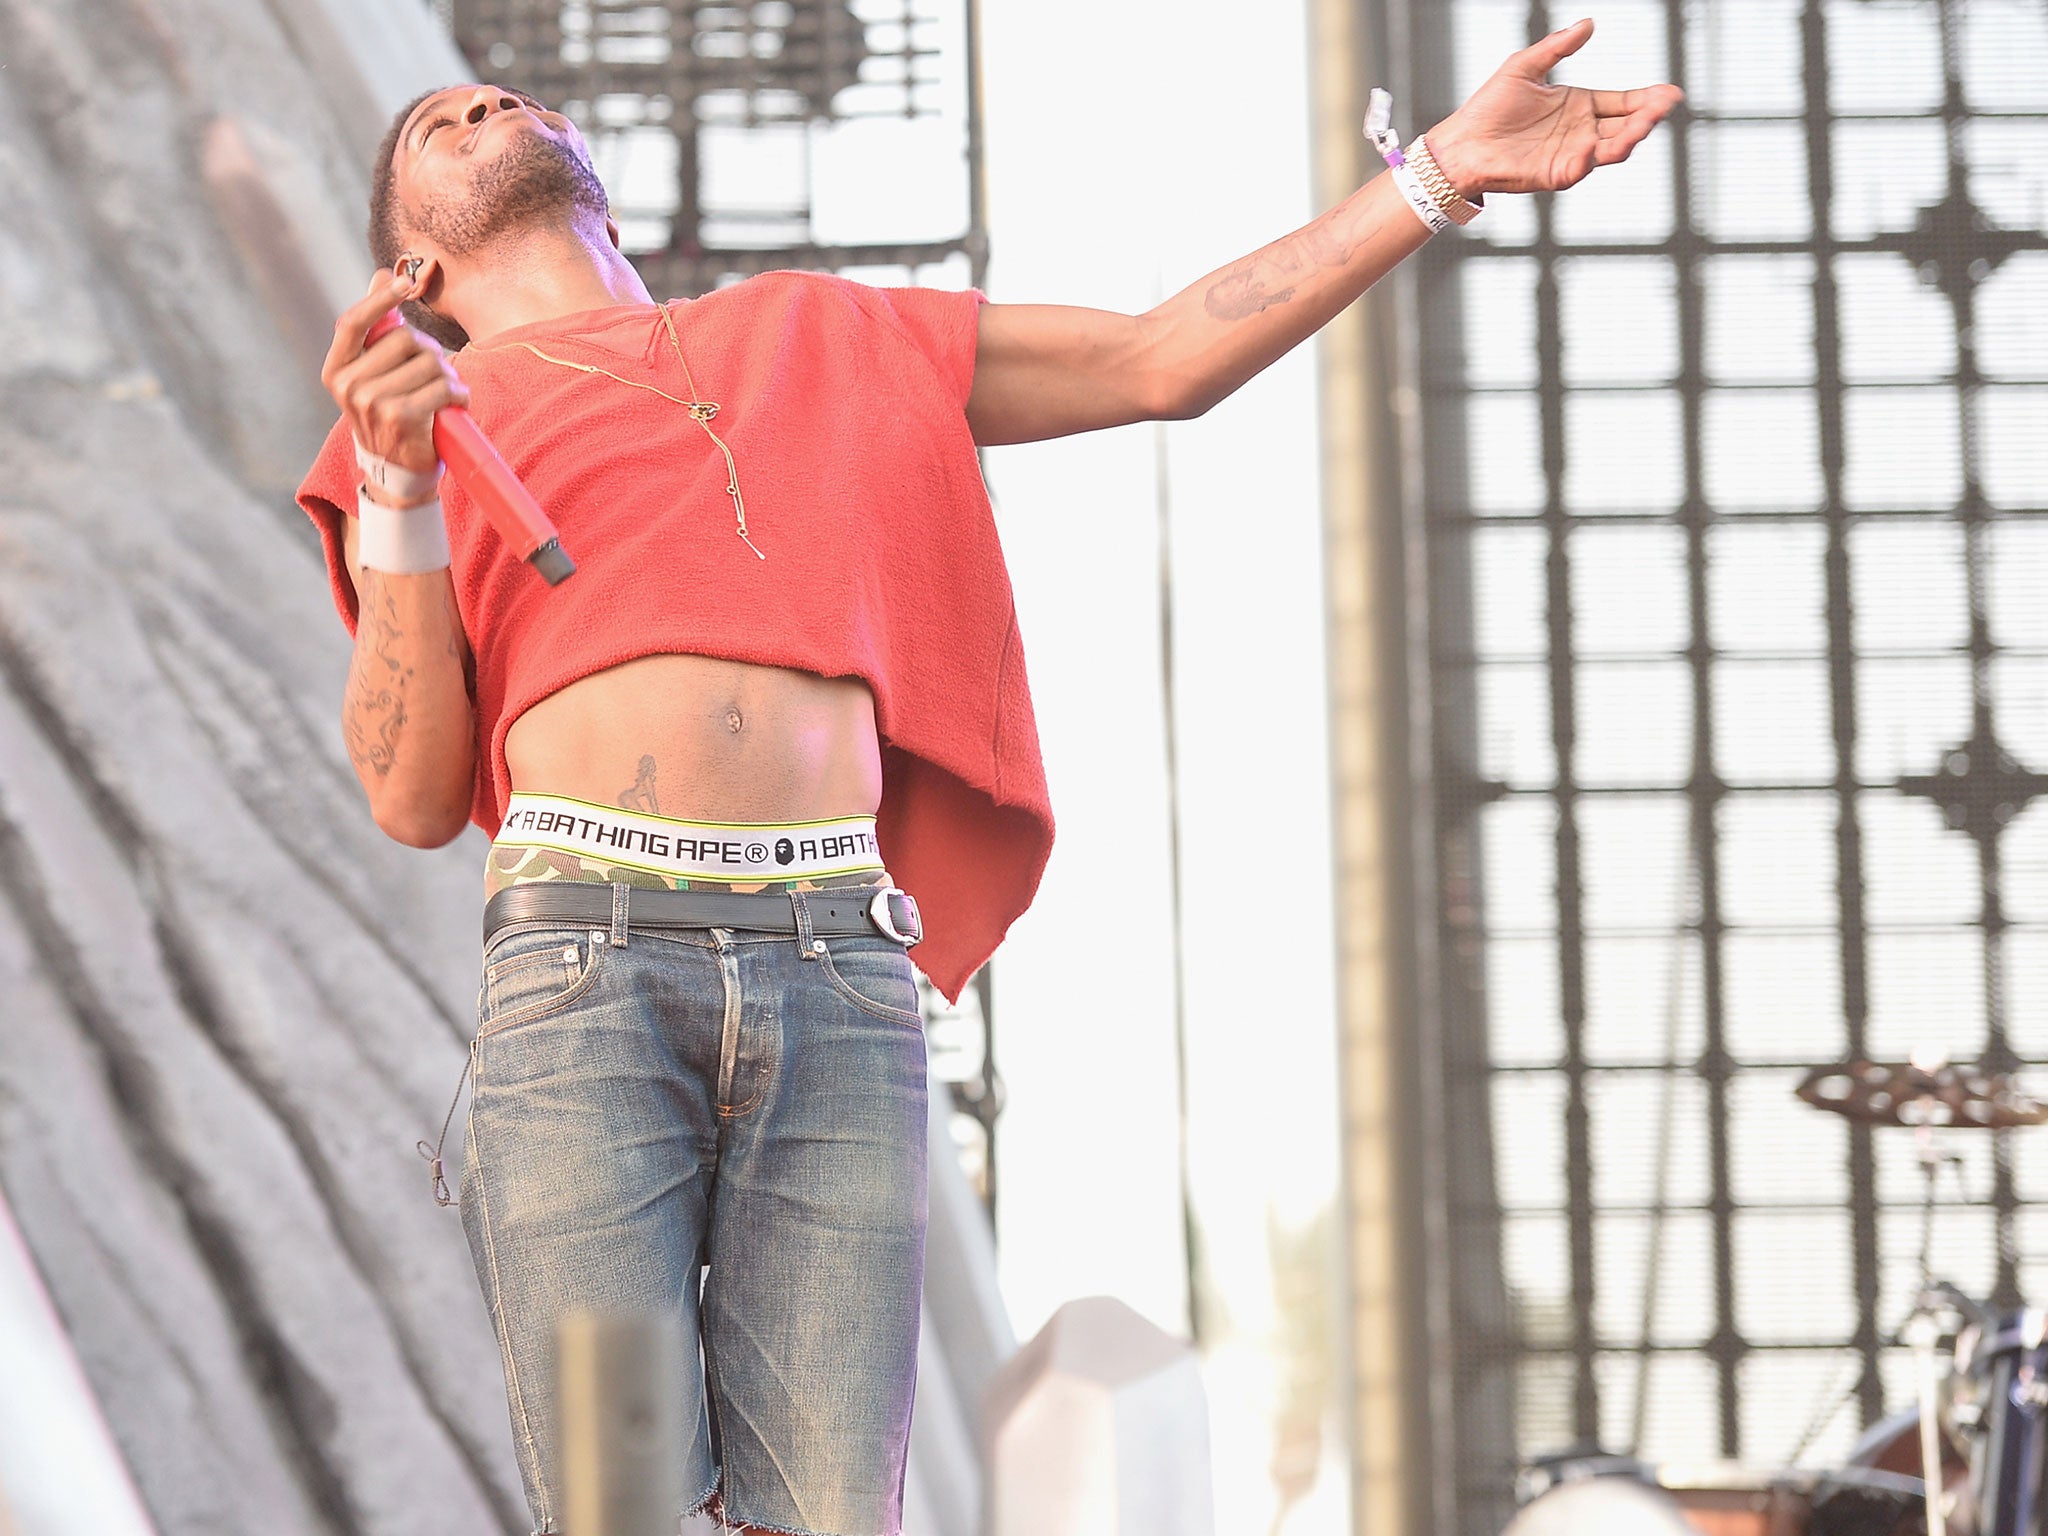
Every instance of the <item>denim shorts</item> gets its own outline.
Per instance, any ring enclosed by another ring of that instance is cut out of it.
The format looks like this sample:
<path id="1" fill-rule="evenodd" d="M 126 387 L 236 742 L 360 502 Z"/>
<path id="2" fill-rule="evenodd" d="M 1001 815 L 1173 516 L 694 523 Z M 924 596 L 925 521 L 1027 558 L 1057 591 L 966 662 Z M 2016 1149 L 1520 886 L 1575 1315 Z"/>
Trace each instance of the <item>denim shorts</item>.
<path id="1" fill-rule="evenodd" d="M 727 930 L 635 931 L 617 948 L 603 929 L 523 925 L 494 935 L 486 951 L 461 1193 L 462 1219 L 500 1343 L 517 1454 L 537 1533 L 560 1530 L 553 1332 L 566 1311 L 675 1312 L 702 1349 L 683 1383 L 685 1441 L 675 1447 L 695 1509 L 717 1502 L 726 1521 L 812 1536 L 896 1536 L 899 1526 L 916 1365 L 926 1212 L 926 1057 L 912 972 L 905 950 L 882 936 L 832 937 L 804 950 L 794 937 Z"/>

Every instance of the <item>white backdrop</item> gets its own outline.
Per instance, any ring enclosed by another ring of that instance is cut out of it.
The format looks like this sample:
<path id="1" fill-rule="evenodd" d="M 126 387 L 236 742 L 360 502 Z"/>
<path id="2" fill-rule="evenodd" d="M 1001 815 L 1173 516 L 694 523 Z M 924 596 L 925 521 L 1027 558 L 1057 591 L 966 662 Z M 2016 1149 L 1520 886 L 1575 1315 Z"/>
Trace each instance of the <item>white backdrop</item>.
<path id="1" fill-rule="evenodd" d="M 1111 1293 L 1173 1330 L 1187 1327 L 1179 1183 L 1166 718 L 1161 689 L 1160 507 L 1168 506 L 1174 586 L 1191 1178 L 1211 1299 L 1206 1348 L 1218 1471 L 1219 1530 L 1273 1530 L 1282 1503 L 1272 1474 L 1280 1428 L 1328 1440 L 1313 1484 L 1279 1529 L 1333 1534 L 1348 1526 L 1329 1379 L 1336 1352 L 1298 1339 L 1329 1302 L 1325 1271 L 1277 1305 L 1271 1251 L 1325 1211 L 1338 1183 L 1321 541 L 1313 355 L 1304 348 L 1199 422 L 992 451 L 988 466 L 1018 596 L 1060 834 L 1041 897 L 1000 954 L 995 974 L 999 1061 L 1011 1094 L 1000 1128 L 1002 1277 L 1021 1335 L 1071 1295 Z M 1135 312 L 1305 221 L 1311 209 L 1305 15 L 1296 0 L 1249 9 L 1212 0 L 983 0 L 992 299 L 1096 305 Z M 1295 920 L 1275 931 L 1257 922 L 1277 889 Z M 1239 833 L 1246 816 L 1292 834 L 1253 842 Z"/>

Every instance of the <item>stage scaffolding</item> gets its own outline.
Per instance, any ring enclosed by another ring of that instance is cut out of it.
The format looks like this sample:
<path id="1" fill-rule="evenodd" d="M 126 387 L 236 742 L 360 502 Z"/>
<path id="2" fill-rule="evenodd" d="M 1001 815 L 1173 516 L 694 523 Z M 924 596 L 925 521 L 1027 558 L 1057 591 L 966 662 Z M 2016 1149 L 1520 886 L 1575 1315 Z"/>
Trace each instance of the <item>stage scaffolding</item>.
<path id="1" fill-rule="evenodd" d="M 1690 108 L 1621 171 L 1557 199 L 1497 198 L 1471 236 L 1432 242 L 1401 307 L 1420 407 L 1407 528 L 1428 601 L 1409 655 L 1427 822 L 1418 857 L 1419 1050 L 1443 1093 L 1426 1291 L 1449 1299 L 1427 1366 L 1443 1401 L 1431 1530 L 1494 1536 L 1510 1513 L 1517 1460 L 1578 1445 L 1667 1459 L 1826 1464 L 1909 1390 L 1895 1335 L 1915 1291 L 1921 1185 L 1910 1132 L 1855 1128 L 1792 1097 L 1809 1066 L 1934 1048 L 2039 1082 L 2048 1047 L 2048 265 L 2048 7 L 2023 0 L 1605 0 L 1584 81 L 1677 80 Z M 2048 1131 L 1956 1132 L 1937 1230 L 1937 1268 L 1999 1306 L 2048 1303 Z M 1578 14 L 1491 0 L 1364 6 L 1397 43 L 1408 132 L 1449 111 L 1506 52 Z"/>
<path id="2" fill-rule="evenodd" d="M 883 285 L 982 286 L 986 261 L 974 0 L 436 0 L 434 8 L 479 77 L 525 91 L 574 119 L 590 144 L 627 252 L 656 298 L 692 295 L 772 269 L 825 270 Z M 925 989 L 932 1071 L 954 1097 L 956 1136 L 969 1177 L 992 1209 L 997 1192 L 995 1140 L 1002 1088 L 994 1063 L 992 987 L 985 967 L 955 1008 Z M 911 195 L 877 199 L 873 189 L 887 182 Z"/>
<path id="3" fill-rule="evenodd" d="M 985 256 L 972 6 L 965 0 L 447 0 L 454 40 L 481 74 L 530 92 L 574 117 L 590 139 L 632 256 L 652 290 L 670 295 L 701 292 L 735 279 L 776 268 L 814 268 L 958 287 L 980 282 Z M 956 205 L 943 231 L 835 238 L 822 217 L 835 189 L 832 171 L 853 156 L 903 156 L 907 145 L 925 151 L 892 167 L 899 175 L 928 178 L 931 202 Z M 894 122 L 935 131 L 893 135 L 872 125 Z M 931 155 L 933 133 L 956 141 Z"/>

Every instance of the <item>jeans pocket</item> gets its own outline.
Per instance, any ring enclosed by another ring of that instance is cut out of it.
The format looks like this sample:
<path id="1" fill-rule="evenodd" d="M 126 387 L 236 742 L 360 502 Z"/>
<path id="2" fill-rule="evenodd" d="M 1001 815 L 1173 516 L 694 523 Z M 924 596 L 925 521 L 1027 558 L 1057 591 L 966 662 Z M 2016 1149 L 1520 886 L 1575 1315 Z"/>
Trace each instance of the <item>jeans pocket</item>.
<path id="1" fill-rule="evenodd" d="M 511 934 L 492 946 L 485 959 L 477 1039 L 548 1013 L 583 992 L 597 973 L 605 945 L 586 931 L 550 928 Z"/>
<path id="2" fill-rule="evenodd" d="M 886 1021 L 921 1030 L 923 1024 L 913 968 L 905 950 L 890 940 L 834 939 L 818 957 L 835 990 L 855 1006 Z"/>

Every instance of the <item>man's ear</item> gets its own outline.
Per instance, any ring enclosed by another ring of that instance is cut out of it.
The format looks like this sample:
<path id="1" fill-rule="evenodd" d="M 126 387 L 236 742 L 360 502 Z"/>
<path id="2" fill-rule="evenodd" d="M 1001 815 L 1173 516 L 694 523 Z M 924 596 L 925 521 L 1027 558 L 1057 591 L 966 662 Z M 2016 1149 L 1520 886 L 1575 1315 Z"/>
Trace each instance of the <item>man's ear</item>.
<path id="1" fill-rule="evenodd" d="M 401 302 L 406 320 L 450 350 L 458 350 L 468 344 L 468 338 L 460 325 L 438 309 L 447 285 L 447 274 L 436 255 L 405 251 L 395 264 L 396 270 L 413 275 L 413 286 Z"/>
<path id="2" fill-rule="evenodd" d="M 615 249 L 621 249 L 621 234 L 616 218 L 608 214 L 606 220 L 606 232 L 611 243 Z"/>
<path id="3" fill-rule="evenodd" d="M 432 305 L 444 283 L 445 274 L 437 256 L 429 253 L 419 253 L 408 250 L 402 253 L 395 266 L 401 274 L 411 277 L 413 285 L 406 296 L 409 301 Z"/>

